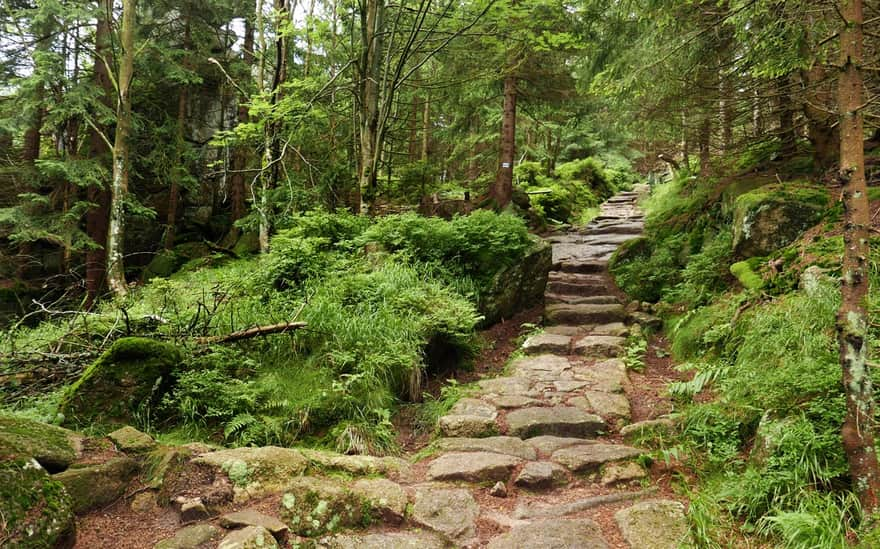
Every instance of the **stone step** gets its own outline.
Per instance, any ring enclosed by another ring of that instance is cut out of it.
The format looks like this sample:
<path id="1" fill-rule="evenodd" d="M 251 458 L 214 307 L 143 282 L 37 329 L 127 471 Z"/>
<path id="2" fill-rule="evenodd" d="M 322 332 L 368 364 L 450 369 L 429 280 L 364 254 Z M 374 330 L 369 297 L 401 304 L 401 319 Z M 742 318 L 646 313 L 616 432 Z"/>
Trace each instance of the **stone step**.
<path id="1" fill-rule="evenodd" d="M 597 523 L 587 518 L 568 519 L 560 518 L 551 518 L 516 525 L 507 532 L 496 537 L 489 542 L 486 549 L 565 548 L 606 549 L 610 547 L 602 536 L 601 529 Z"/>
<path id="2" fill-rule="evenodd" d="M 437 448 L 443 451 L 460 453 L 467 452 L 490 452 L 514 457 L 526 460 L 535 460 L 537 456 L 536 448 L 531 444 L 516 437 L 504 436 L 496 436 L 484 438 L 441 438 L 436 441 Z"/>
<path id="3" fill-rule="evenodd" d="M 471 482 L 504 481 L 509 480 L 514 469 L 524 461 L 520 458 L 492 452 L 455 452 L 441 455 L 430 464 L 427 473 L 427 479 L 435 481 L 462 481 Z"/>
<path id="4" fill-rule="evenodd" d="M 649 547 L 659 549 L 672 549 L 690 545 L 687 520 L 685 514 L 685 507 L 682 503 L 672 500 L 648 500 L 616 512 L 614 518 L 623 537 L 631 547 Z"/>
<path id="5" fill-rule="evenodd" d="M 549 281 L 546 287 L 546 292 L 556 295 L 579 296 L 583 297 L 599 295 L 604 295 L 608 293 L 608 289 L 605 284 L 589 283 L 571 283 L 559 281 Z"/>
<path id="6" fill-rule="evenodd" d="M 604 275 L 596 273 L 574 273 L 558 271 L 550 271 L 548 276 L 549 280 L 571 283 L 592 284 L 604 284 L 608 281 Z"/>
<path id="7" fill-rule="evenodd" d="M 559 334 L 547 333 L 542 333 L 530 337 L 523 343 L 522 348 L 527 354 L 540 354 L 545 353 L 568 354 L 571 342 L 571 337 Z"/>
<path id="8" fill-rule="evenodd" d="M 570 406 L 556 406 L 552 407 L 539 407 L 523 408 L 509 412 L 506 417 L 508 435 L 525 439 L 545 435 L 551 435 L 563 437 L 588 438 L 596 436 L 607 431 L 607 425 L 601 417 Z"/>
<path id="9" fill-rule="evenodd" d="M 619 234 L 640 235 L 644 229 L 643 223 L 616 223 L 614 224 L 605 224 L 594 227 L 586 227 L 579 232 L 580 235 L 588 236 L 612 234 Z"/>
<path id="10" fill-rule="evenodd" d="M 606 295 L 580 296 L 564 295 L 548 293 L 544 295 L 546 304 L 570 304 L 574 305 L 579 304 L 619 304 L 620 300 L 616 296 Z"/>
<path id="11" fill-rule="evenodd" d="M 552 461 L 562 464 L 574 472 L 590 472 L 598 469 L 605 464 L 632 459 L 644 453 L 642 449 L 620 444 L 595 443 L 566 447 L 553 452 L 551 457 Z"/>
<path id="12" fill-rule="evenodd" d="M 583 324 L 606 324 L 616 322 L 625 322 L 627 314 L 623 306 L 619 304 L 576 304 L 560 303 L 548 305 L 545 309 L 544 317 L 547 324 L 568 324 L 572 325 Z"/>
<path id="13" fill-rule="evenodd" d="M 616 358 L 623 355 L 626 342 L 626 338 L 609 335 L 588 335 L 574 342 L 573 353 L 592 358 Z"/>
<path id="14" fill-rule="evenodd" d="M 607 268 L 607 262 L 599 261 L 572 261 L 560 261 L 554 268 L 554 270 L 571 273 L 598 273 L 605 272 Z"/>

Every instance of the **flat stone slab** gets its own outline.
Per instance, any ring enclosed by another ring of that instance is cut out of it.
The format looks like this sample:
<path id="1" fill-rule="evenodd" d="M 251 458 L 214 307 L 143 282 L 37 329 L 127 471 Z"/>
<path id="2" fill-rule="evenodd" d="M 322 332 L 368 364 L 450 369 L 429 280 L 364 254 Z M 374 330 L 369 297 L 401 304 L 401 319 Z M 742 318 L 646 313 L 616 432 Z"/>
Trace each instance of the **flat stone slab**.
<path id="1" fill-rule="evenodd" d="M 654 331 L 658 331 L 662 329 L 663 323 L 661 319 L 650 314 L 638 311 L 629 313 L 629 319 L 632 323 L 636 323 L 647 329 Z"/>
<path id="2" fill-rule="evenodd" d="M 550 305 L 555 304 L 569 304 L 573 305 L 584 304 L 620 304 L 620 300 L 616 297 L 611 295 L 604 295 L 582 296 L 545 293 L 544 299 L 546 304 Z"/>
<path id="3" fill-rule="evenodd" d="M 629 328 L 624 324 L 620 322 L 613 323 L 605 324 L 595 326 L 591 331 L 591 335 L 615 336 L 624 338 L 628 336 L 630 332 Z"/>
<path id="4" fill-rule="evenodd" d="M 571 273 L 600 273 L 605 271 L 607 267 L 607 261 L 572 261 L 571 260 L 558 262 L 558 270 Z"/>
<path id="5" fill-rule="evenodd" d="M 495 378 L 485 379 L 478 381 L 478 385 L 484 393 L 489 394 L 516 396 L 533 396 L 531 391 L 532 381 L 523 377 L 499 377 Z"/>
<path id="6" fill-rule="evenodd" d="M 506 418 L 509 434 L 522 438 L 528 438 L 541 435 L 551 435 L 586 438 L 595 436 L 607 430 L 607 426 L 604 420 L 596 415 L 587 413 L 575 407 L 561 406 L 553 407 L 536 407 L 519 409 L 509 412 Z"/>
<path id="7" fill-rule="evenodd" d="M 528 338 L 522 345 L 522 349 L 528 354 L 557 353 L 568 354 L 572 337 L 550 333 L 542 333 Z"/>
<path id="8" fill-rule="evenodd" d="M 245 509 L 245 510 L 229 513 L 221 516 L 219 522 L 222 527 L 229 529 L 251 526 L 259 526 L 264 528 L 269 531 L 274 535 L 278 535 L 288 530 L 288 526 L 283 522 L 277 518 L 262 513 L 254 509 Z"/>
<path id="9" fill-rule="evenodd" d="M 439 427 L 444 436 L 451 437 L 481 437 L 490 436 L 497 433 L 495 422 L 498 410 L 491 404 L 482 400 L 471 398 L 462 398 L 452 408 L 449 414 L 440 418 Z"/>
<path id="10" fill-rule="evenodd" d="M 560 325 L 558 326 L 549 326 L 545 328 L 545 333 L 573 337 L 584 331 L 585 327 L 581 326 L 568 326 Z"/>
<path id="11" fill-rule="evenodd" d="M 573 368 L 573 378 L 577 380 L 586 381 L 591 390 L 607 392 L 622 392 L 624 385 L 628 383 L 625 363 L 619 359 L 610 359 L 590 365 L 580 366 Z"/>
<path id="12" fill-rule="evenodd" d="M 441 455 L 430 464 L 427 474 L 428 479 L 438 481 L 463 481 L 472 482 L 495 481 L 507 481 L 510 477 L 514 468 L 523 462 L 521 458 L 490 452 L 462 452 Z"/>
<path id="13" fill-rule="evenodd" d="M 234 531 L 226 535 L 222 541 L 218 544 L 217 549 L 275 549 L 280 547 L 271 532 L 260 526 L 247 526 L 249 527 Z"/>
<path id="14" fill-rule="evenodd" d="M 497 415 L 497 411 L 494 406 L 482 400 L 473 398 L 462 398 L 456 402 L 450 410 L 450 414 L 457 415 L 466 415 L 490 418 L 494 419 Z"/>
<path id="15" fill-rule="evenodd" d="M 606 465 L 603 469 L 601 479 L 601 483 L 606 486 L 615 484 L 631 482 L 645 478 L 647 474 L 643 467 L 637 463 L 633 462 L 626 462 L 622 463 L 613 463 Z"/>
<path id="16" fill-rule="evenodd" d="M 351 491 L 369 503 L 372 510 L 380 515 L 383 521 L 392 524 L 401 524 L 406 516 L 406 508 L 409 502 L 407 494 L 399 484 L 383 478 L 358 479 L 351 486 Z"/>
<path id="17" fill-rule="evenodd" d="M 535 405 L 541 402 L 533 398 L 517 395 L 489 395 L 484 398 L 490 401 L 499 408 L 506 409 L 512 409 L 526 407 Z"/>
<path id="18" fill-rule="evenodd" d="M 575 342 L 573 348 L 574 353 L 580 355 L 593 358 L 615 358 L 623 355 L 626 342 L 625 338 L 616 336 L 606 335 L 587 335 Z"/>
<path id="19" fill-rule="evenodd" d="M 561 465 L 551 462 L 542 461 L 542 462 L 533 461 L 526 464 L 514 480 L 516 486 L 533 490 L 542 490 L 565 484 L 568 480 L 566 471 Z"/>
<path id="20" fill-rule="evenodd" d="M 586 296 L 602 295 L 607 294 L 607 285 L 603 282 L 595 282 L 593 283 L 579 282 L 549 281 L 546 287 L 546 292 L 552 294 L 563 295 Z"/>
<path id="21" fill-rule="evenodd" d="M 511 370 L 515 376 L 526 378 L 535 381 L 552 381 L 566 377 L 565 372 L 571 368 L 571 363 L 564 357 L 550 354 L 543 354 L 530 357 L 522 358 L 515 361 L 511 364 Z"/>
<path id="22" fill-rule="evenodd" d="M 411 518 L 414 523 L 439 533 L 452 542 L 460 544 L 466 544 L 475 538 L 475 521 L 479 513 L 479 508 L 470 491 L 463 489 L 422 488 L 416 492 Z"/>
<path id="23" fill-rule="evenodd" d="M 193 549 L 201 546 L 209 541 L 220 533 L 220 530 L 214 526 L 209 524 L 195 524 L 181 529 L 176 532 L 173 537 L 162 540 L 153 545 L 153 549 Z"/>
<path id="24" fill-rule="evenodd" d="M 420 531 L 416 532 L 404 532 L 379 533 L 356 535 L 338 535 L 331 538 L 325 538 L 320 541 L 319 547 L 331 549 L 445 549 L 449 546 L 443 538 L 433 533 Z"/>
<path id="25" fill-rule="evenodd" d="M 528 548 L 555 549 L 605 549 L 609 547 L 606 541 L 602 538 L 601 531 L 597 523 L 589 519 L 545 519 L 517 526 L 490 541 L 486 549 L 524 549 Z"/>
<path id="26" fill-rule="evenodd" d="M 530 438 L 525 441 L 539 452 L 548 455 L 562 448 L 584 444 L 598 443 L 592 440 L 572 437 L 564 437 L 549 435 L 543 435 Z"/>
<path id="27" fill-rule="evenodd" d="M 623 322 L 626 318 L 626 312 L 623 306 L 619 304 L 551 304 L 546 307 L 544 315 L 548 324 L 603 324 L 615 322 Z"/>
<path id="28" fill-rule="evenodd" d="M 576 391 L 583 388 L 588 384 L 584 381 L 570 380 L 560 380 L 558 381 L 554 381 L 553 384 L 555 391 L 560 392 L 571 392 Z"/>
<path id="29" fill-rule="evenodd" d="M 625 395 L 618 393 L 612 393 L 597 391 L 585 391 L 582 396 L 574 398 L 568 401 L 569 404 L 597 414 L 603 417 L 611 419 L 619 419 L 628 420 L 631 416 L 631 410 L 629 401 Z"/>
<path id="30" fill-rule="evenodd" d="M 633 547 L 640 547 L 654 549 L 675 549 L 684 545 L 689 545 L 687 524 L 682 503 L 672 500 L 648 500 L 618 511 L 614 516 L 620 530 L 625 540 Z"/>
<path id="31" fill-rule="evenodd" d="M 437 441 L 437 446 L 441 451 L 452 452 L 491 452 L 528 460 L 534 460 L 537 456 L 536 448 L 519 438 L 507 436 L 496 436 L 484 438 L 442 438 Z"/>
<path id="32" fill-rule="evenodd" d="M 630 459 L 642 454 L 643 450 L 629 446 L 614 444 L 597 443 L 567 447 L 553 452 L 551 459 L 565 466 L 575 472 L 584 472 L 596 470 L 603 464 Z"/>

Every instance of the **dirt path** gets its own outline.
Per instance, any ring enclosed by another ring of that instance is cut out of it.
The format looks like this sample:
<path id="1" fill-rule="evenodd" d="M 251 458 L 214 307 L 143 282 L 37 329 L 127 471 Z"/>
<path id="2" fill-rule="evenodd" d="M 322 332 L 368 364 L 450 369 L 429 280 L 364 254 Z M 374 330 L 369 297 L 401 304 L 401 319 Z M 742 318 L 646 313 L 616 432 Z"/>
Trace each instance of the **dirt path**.
<path id="1" fill-rule="evenodd" d="M 640 234 L 644 223 L 636 203 L 637 191 L 612 196 L 592 223 L 575 231 L 551 237 L 554 265 L 545 297 L 544 330 L 523 343 L 521 356 L 502 371 L 479 367 L 478 391 L 463 398 L 439 422 L 440 438 L 405 463 L 400 460 L 331 455 L 291 449 L 243 449 L 218 451 L 196 457 L 200 467 L 217 466 L 231 477 L 232 464 L 241 462 L 246 471 L 272 468 L 272 476 L 250 485 L 235 487 L 235 502 L 222 510 L 248 510 L 262 513 L 263 521 L 278 517 L 307 539 L 285 532 L 287 525 L 274 533 L 283 546 L 374 548 L 490 547 L 494 549 L 545 548 L 676 548 L 686 538 L 685 504 L 672 495 L 667 479 L 644 468 L 643 451 L 631 442 L 645 430 L 669 429 L 670 421 L 656 418 L 671 410 L 660 389 L 672 373 L 668 363 L 653 357 L 646 371 L 630 376 L 622 360 L 628 335 L 640 325 L 657 322 L 650 315 L 627 310 L 624 298 L 607 275 L 607 261 L 619 244 Z M 158 509 L 149 519 L 122 504 L 111 516 L 94 513 L 80 521 L 80 546 L 152 547 L 155 540 L 188 530 L 174 523 L 175 513 Z M 236 548 L 233 538 L 269 525 L 227 532 L 229 522 L 207 517 L 188 528 L 203 527 L 203 535 L 190 544 L 170 542 L 162 547 L 213 547 Z M 323 536 L 341 526 L 359 524 L 352 501 L 365 501 L 382 519 L 367 530 Z M 134 521 L 133 532 L 156 529 L 137 540 L 101 535 L 118 521 Z M 204 485 L 187 496 L 198 501 L 224 481 L 225 477 L 207 475 Z M 331 470 L 345 471 L 345 479 L 324 476 Z M 282 478 L 281 467 L 296 478 Z M 357 479 L 364 474 L 383 477 Z M 302 469 L 295 466 L 304 455 Z M 301 477 L 306 468 L 313 476 Z M 280 489 L 267 488 L 276 481 Z"/>

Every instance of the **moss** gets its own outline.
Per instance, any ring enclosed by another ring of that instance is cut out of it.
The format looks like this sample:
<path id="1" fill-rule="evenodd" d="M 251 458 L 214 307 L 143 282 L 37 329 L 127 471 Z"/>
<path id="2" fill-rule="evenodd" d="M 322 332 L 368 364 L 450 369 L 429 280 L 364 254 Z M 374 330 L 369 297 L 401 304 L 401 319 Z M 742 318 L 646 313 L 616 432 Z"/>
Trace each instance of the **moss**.
<path id="1" fill-rule="evenodd" d="M 125 493 L 130 481 L 138 471 L 138 464 L 131 458 L 124 457 L 111 459 L 104 463 L 81 467 L 73 467 L 52 477 L 63 484 L 72 501 L 73 510 L 78 514 L 110 503 L 116 500 Z"/>
<path id="2" fill-rule="evenodd" d="M 179 268 L 183 262 L 181 258 L 174 251 L 168 250 L 164 250 L 157 254 L 144 269 L 142 276 L 143 281 L 148 281 L 153 278 L 160 277 L 167 277 L 174 273 Z"/>
<path id="3" fill-rule="evenodd" d="M 8 416 L 0 416 L 0 459 L 9 458 L 34 458 L 44 467 L 51 471 L 64 469 L 77 458 L 81 437 L 72 431 L 55 426 L 27 419 Z"/>
<path id="4" fill-rule="evenodd" d="M 730 271 L 737 279 L 744 288 L 751 289 L 760 289 L 764 284 L 763 278 L 753 270 L 749 262 L 750 261 L 740 261 L 730 266 Z"/>
<path id="5" fill-rule="evenodd" d="M 0 502 L 2 502 L 2 539 L 4 546 L 31 549 L 54 547 L 71 547 L 75 538 L 75 522 L 70 499 L 62 484 L 50 478 L 46 472 L 36 461 L 29 459 L 0 460 Z"/>
<path id="6" fill-rule="evenodd" d="M 182 355 L 177 346 L 148 338 L 131 337 L 118 339 L 107 351 L 85 370 L 79 379 L 64 392 L 60 408 L 68 422 L 129 422 L 137 413 L 157 404 L 162 395 L 168 391 L 172 384 L 172 374 L 182 360 Z"/>
<path id="7" fill-rule="evenodd" d="M 336 531 L 342 528 L 365 527 L 371 523 L 372 511 L 369 502 L 353 493 L 334 480 L 311 477 L 300 477 L 291 483 L 289 490 L 282 496 L 280 508 L 281 517 L 295 534 L 309 537 L 313 537 Z"/>

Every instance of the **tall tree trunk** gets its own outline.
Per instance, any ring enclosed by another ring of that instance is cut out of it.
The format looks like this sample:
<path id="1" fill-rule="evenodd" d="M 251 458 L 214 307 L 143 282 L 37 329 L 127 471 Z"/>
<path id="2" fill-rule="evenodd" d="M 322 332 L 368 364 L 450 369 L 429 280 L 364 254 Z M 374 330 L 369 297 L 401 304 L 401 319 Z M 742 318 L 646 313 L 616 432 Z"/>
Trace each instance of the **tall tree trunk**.
<path id="1" fill-rule="evenodd" d="M 110 193 L 107 187 L 99 185 L 90 185 L 86 192 L 88 201 L 95 205 L 89 209 L 86 218 L 86 232 L 89 237 L 98 247 L 87 251 L 85 269 L 85 283 L 87 295 L 86 307 L 91 307 L 103 288 L 106 269 L 106 249 L 110 212 Z M 110 54 L 110 17 L 112 17 L 112 0 L 101 0 L 101 15 L 96 24 L 95 43 L 94 82 L 101 91 L 100 101 L 108 108 L 112 105 L 113 88 L 108 65 Z M 104 135 L 96 128 L 91 128 L 90 133 L 90 155 L 94 158 L 105 157 L 110 151 Z"/>
<path id="2" fill-rule="evenodd" d="M 427 163 L 428 157 L 430 140 L 431 136 L 430 105 L 430 92 L 426 93 L 422 107 L 422 134 L 420 160 Z"/>
<path id="3" fill-rule="evenodd" d="M 128 191 L 130 171 L 129 144 L 131 129 L 131 86 L 133 75 L 135 10 L 137 0 L 123 0 L 122 21 L 120 31 L 120 39 L 121 55 L 117 80 L 118 90 L 115 138 L 113 149 L 110 216 L 107 246 L 107 275 L 109 287 L 117 297 L 124 297 L 128 292 L 124 268 L 124 239 L 125 233 L 124 204 Z"/>
<path id="4" fill-rule="evenodd" d="M 248 161 L 248 149 L 246 145 L 240 143 L 235 146 L 232 159 L 232 172 L 230 178 L 231 219 L 233 223 L 246 215 L 246 203 L 245 172 Z M 247 83 L 250 82 L 251 68 L 254 62 L 254 25 L 250 14 L 245 19 L 245 30 L 242 57 L 244 69 L 240 78 L 243 89 L 247 89 Z M 237 117 L 237 124 L 247 123 L 249 119 L 248 104 L 249 98 L 243 93 L 238 96 Z M 231 233 L 237 240 L 238 234 L 238 228 L 233 225 Z"/>
<path id="5" fill-rule="evenodd" d="M 710 143 L 712 130 L 711 118 L 704 114 L 701 124 L 699 134 L 699 140 L 698 144 L 699 150 L 700 174 L 703 178 L 712 176 Z"/>
<path id="6" fill-rule="evenodd" d="M 512 180 L 516 149 L 516 126 L 517 78 L 513 75 L 507 75 L 504 81 L 504 95 L 501 132 L 500 137 L 500 162 L 495 181 L 490 193 L 498 208 L 504 208 L 510 203 L 512 196 Z"/>
<path id="7" fill-rule="evenodd" d="M 827 76 L 825 68 L 819 64 L 801 73 L 806 89 L 806 99 L 803 103 L 803 112 L 807 121 L 807 135 L 813 147 L 815 160 L 821 168 L 827 169 L 834 165 L 840 146 L 840 128 L 835 117 L 827 112 L 832 110 L 835 100 L 830 80 Z"/>
<path id="8" fill-rule="evenodd" d="M 844 211 L 844 252 L 841 289 L 842 299 L 837 321 L 843 384 L 846 397 L 847 411 L 842 430 L 843 445 L 849 464 L 853 487 L 859 498 L 864 516 L 871 517 L 878 509 L 878 496 L 880 492 L 880 473 L 874 442 L 874 407 L 872 383 L 867 358 L 867 335 L 868 317 L 864 302 L 868 291 L 869 225 L 870 221 L 864 168 L 863 119 L 863 81 L 861 70 L 863 59 L 862 0 L 841 0 L 840 11 L 846 22 L 840 35 L 841 69 L 838 85 L 838 103 L 840 122 L 840 173 Z"/>
<path id="9" fill-rule="evenodd" d="M 782 158 L 787 159 L 795 156 L 797 148 L 797 135 L 795 130 L 794 115 L 794 109 L 792 105 L 791 94 L 791 78 L 788 76 L 781 76 L 776 79 L 777 111 L 778 116 L 779 134 L 781 141 L 781 149 L 780 154 Z"/>
<path id="10" fill-rule="evenodd" d="M 687 116 L 686 112 L 682 111 L 682 161 L 687 170 L 690 171 L 690 150 L 691 146 Z"/>
<path id="11" fill-rule="evenodd" d="M 359 171 L 358 184 L 361 214 L 369 214 L 370 206 L 375 198 L 378 162 L 381 145 L 379 141 L 379 87 L 382 45 L 382 22 L 384 15 L 384 0 L 366 0 L 365 13 L 363 13 L 362 36 L 362 50 L 360 62 L 360 78 L 359 87 L 360 105 L 358 121 L 360 130 Z"/>
<path id="12" fill-rule="evenodd" d="M 177 218 L 180 196 L 179 178 L 184 176 L 187 172 L 186 161 L 186 144 L 185 140 L 186 120 L 186 111 L 189 98 L 189 86 L 181 83 L 178 98 L 177 127 L 177 161 L 180 165 L 173 170 L 169 193 L 169 202 L 166 220 L 166 230 L 164 242 L 164 248 L 169 251 L 173 248 L 176 234 Z M 190 10 L 186 9 L 184 15 L 184 33 L 183 42 L 184 58 L 182 64 L 185 70 L 189 70 L 189 51 L 191 47 Z"/>

